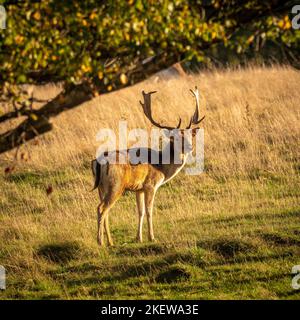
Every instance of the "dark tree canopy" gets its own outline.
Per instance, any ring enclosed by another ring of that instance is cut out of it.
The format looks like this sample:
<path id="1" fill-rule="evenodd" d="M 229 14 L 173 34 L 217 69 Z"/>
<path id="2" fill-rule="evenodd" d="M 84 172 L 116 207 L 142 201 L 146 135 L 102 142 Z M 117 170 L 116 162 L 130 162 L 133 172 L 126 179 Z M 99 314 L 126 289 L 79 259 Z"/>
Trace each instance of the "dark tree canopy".
<path id="1" fill-rule="evenodd" d="M 207 60 L 207 51 L 215 45 L 220 45 L 225 49 L 235 50 L 239 54 L 254 50 L 258 41 L 278 43 L 287 48 L 299 48 L 300 40 L 300 32 L 291 28 L 291 10 L 293 1 L 258 1 L 179 0 L 175 1 L 159 0 L 123 0 L 111 1 L 81 0 L 68 1 L 54 0 L 26 1 L 1 1 L 7 12 L 6 29 L 0 31 L 0 98 L 5 108 L 0 106 L 0 124 L 22 115 L 27 117 L 22 123 L 6 132 L 0 134 L 0 153 L 7 151 L 42 133 L 51 130 L 51 117 L 91 99 L 96 95 L 119 89 L 143 80 L 152 74 L 177 62 L 192 60 L 202 62 Z M 35 98 L 22 93 L 22 84 L 39 84 L 48 82 L 59 82 L 63 84 L 63 91 L 51 101 L 47 101 L 40 109 L 33 111 L 30 107 Z"/>

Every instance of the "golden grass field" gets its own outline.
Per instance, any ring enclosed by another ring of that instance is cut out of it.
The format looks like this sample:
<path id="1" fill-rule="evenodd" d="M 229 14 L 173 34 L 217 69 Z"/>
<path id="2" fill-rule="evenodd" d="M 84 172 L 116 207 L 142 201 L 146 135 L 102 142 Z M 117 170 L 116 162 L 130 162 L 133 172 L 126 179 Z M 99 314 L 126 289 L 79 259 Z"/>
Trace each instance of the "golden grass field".
<path id="1" fill-rule="evenodd" d="M 55 130 L 38 139 L 38 143 L 30 142 L 19 151 L 19 160 L 13 165 L 14 151 L 1 155 L 0 196 L 0 262 L 7 270 L 7 289 L 0 292 L 0 299 L 167 299 L 300 299 L 300 291 L 291 287 L 291 268 L 300 263 L 300 185 L 299 181 L 300 163 L 300 110 L 300 72 L 288 67 L 273 66 L 269 68 L 251 67 L 244 69 L 207 71 L 194 75 L 158 80 L 154 77 L 133 87 L 101 96 L 73 110 L 65 112 L 53 120 Z M 181 115 L 186 125 L 195 103 L 188 90 L 197 84 L 201 93 L 201 115 L 206 114 L 203 124 L 205 139 L 205 172 L 195 177 L 181 173 L 157 192 L 154 211 L 154 229 L 157 243 L 134 244 L 138 219 L 136 211 L 134 194 L 126 193 L 110 212 L 111 230 L 116 247 L 100 249 L 96 241 L 96 210 L 98 202 L 97 192 L 90 192 L 93 184 L 90 162 L 95 156 L 97 147 L 96 132 L 103 127 L 117 128 L 119 119 L 128 120 L 129 128 L 150 126 L 143 114 L 139 102 L 142 90 L 159 90 L 153 101 L 156 119 L 172 126 Z M 36 89 L 35 96 L 45 98 L 55 95 L 58 89 L 53 86 Z M 12 165 L 16 168 L 9 174 L 4 174 L 5 168 Z M 50 185 L 54 191 L 48 196 L 46 190 Z"/>

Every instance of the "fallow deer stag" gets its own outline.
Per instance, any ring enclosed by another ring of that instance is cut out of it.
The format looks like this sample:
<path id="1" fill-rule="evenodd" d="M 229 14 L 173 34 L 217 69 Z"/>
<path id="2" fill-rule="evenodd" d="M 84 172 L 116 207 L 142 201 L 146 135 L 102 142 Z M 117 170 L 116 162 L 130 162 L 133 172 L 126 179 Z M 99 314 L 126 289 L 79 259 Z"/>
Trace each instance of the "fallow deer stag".
<path id="1" fill-rule="evenodd" d="M 160 186 L 174 178 L 185 165 L 188 154 L 192 152 L 193 148 L 192 138 L 196 135 L 198 128 L 193 128 L 188 136 L 184 129 L 180 129 L 181 118 L 176 128 L 161 125 L 153 119 L 151 109 L 151 97 L 156 91 L 147 93 L 143 92 L 144 103 L 140 102 L 145 115 L 153 125 L 159 128 L 170 130 L 177 129 L 173 135 L 169 140 L 168 144 L 162 151 L 155 151 L 152 149 L 146 149 L 149 155 L 153 152 L 158 153 L 158 164 L 153 164 L 149 161 L 136 164 L 132 164 L 129 156 L 125 163 L 109 163 L 101 164 L 96 159 L 92 161 L 92 169 L 95 181 L 93 190 L 98 188 L 100 200 L 98 208 L 98 232 L 97 239 L 100 246 L 104 245 L 104 228 L 105 230 L 109 246 L 114 244 L 113 243 L 109 228 L 109 222 L 108 217 L 109 211 L 117 200 L 125 190 L 136 192 L 136 200 L 139 218 L 137 237 L 137 242 L 142 242 L 142 227 L 144 215 L 146 213 L 148 225 L 148 235 L 149 241 L 154 241 L 154 237 L 152 219 L 153 205 L 156 192 Z M 198 125 L 204 118 L 199 119 L 199 94 L 197 86 L 194 91 L 190 89 L 196 100 L 196 106 L 195 111 L 186 129 L 190 129 L 192 125 Z M 170 161 L 166 164 L 162 161 L 164 152 L 170 153 Z M 174 143 L 177 138 L 182 143 Z M 116 150 L 117 155 L 124 151 Z M 181 159 L 179 165 L 175 158 Z M 131 149 L 129 149 L 124 152 L 130 153 Z"/>

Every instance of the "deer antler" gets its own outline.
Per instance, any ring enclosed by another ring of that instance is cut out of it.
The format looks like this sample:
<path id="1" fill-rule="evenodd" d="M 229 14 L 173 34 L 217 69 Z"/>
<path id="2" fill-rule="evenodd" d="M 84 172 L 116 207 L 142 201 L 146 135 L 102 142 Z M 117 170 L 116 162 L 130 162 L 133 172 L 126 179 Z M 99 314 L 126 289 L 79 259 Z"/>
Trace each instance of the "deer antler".
<path id="1" fill-rule="evenodd" d="M 159 128 L 164 129 L 172 130 L 175 129 L 179 129 L 181 124 L 181 118 L 179 118 L 179 122 L 176 128 L 175 127 L 163 126 L 161 125 L 153 119 L 152 115 L 151 106 L 151 94 L 153 94 L 157 92 L 158 91 L 152 91 L 148 93 L 145 93 L 143 90 L 142 92 L 144 100 L 144 102 L 143 104 L 140 100 L 140 103 L 143 108 L 144 113 L 145 115 L 150 121 L 153 125 Z"/>
<path id="2" fill-rule="evenodd" d="M 193 123 L 193 125 L 195 125 L 199 124 L 205 117 L 204 115 L 200 120 L 199 117 L 199 92 L 197 86 L 195 86 L 195 90 L 190 89 L 190 91 L 195 98 L 196 100 L 196 108 L 194 113 L 190 120 L 190 122 L 187 128 L 188 129 L 190 129 Z"/>

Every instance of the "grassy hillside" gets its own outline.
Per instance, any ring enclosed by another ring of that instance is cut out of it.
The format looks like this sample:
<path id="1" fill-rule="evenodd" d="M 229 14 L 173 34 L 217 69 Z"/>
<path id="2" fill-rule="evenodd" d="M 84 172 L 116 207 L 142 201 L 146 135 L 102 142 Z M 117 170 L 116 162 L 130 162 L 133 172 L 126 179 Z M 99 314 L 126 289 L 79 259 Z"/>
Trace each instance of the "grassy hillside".
<path id="1" fill-rule="evenodd" d="M 14 152 L 1 156 L 0 195 L 0 264 L 6 267 L 8 277 L 6 291 L 0 291 L 0 298 L 107 299 L 173 298 L 194 299 L 300 299 L 300 292 L 291 288 L 291 268 L 300 262 L 300 190 L 299 173 L 300 165 L 299 92 L 300 73 L 292 69 L 280 67 L 264 68 L 255 67 L 243 70 L 206 72 L 198 75 L 162 80 L 154 77 L 143 83 L 115 93 L 102 96 L 75 110 L 64 113 L 55 119 L 55 129 L 36 142 L 32 142 L 19 151 L 17 164 L 13 163 Z M 143 115 L 138 102 L 142 90 L 160 90 L 152 102 L 156 117 L 167 123 L 176 123 L 179 114 L 187 124 L 194 105 L 188 89 L 198 85 L 202 94 L 201 113 L 207 115 L 203 125 L 205 132 L 205 172 L 198 176 L 187 176 L 183 173 L 160 189 L 156 197 L 154 215 L 154 231 L 157 239 L 156 243 L 135 244 L 133 240 L 136 234 L 137 222 L 134 194 L 125 194 L 110 213 L 111 229 L 116 247 L 99 249 L 96 242 L 96 209 L 99 200 L 96 192 L 90 192 L 93 183 L 90 168 L 90 161 L 95 155 L 97 147 L 96 134 L 99 129 L 105 127 L 117 128 L 118 119 L 127 119 L 130 127 L 150 127 Z M 55 94 L 57 87 L 37 88 L 36 95 L 43 98 Z M 11 174 L 4 174 L 5 168 L 15 166 Z M 50 195 L 46 193 L 50 185 L 53 191 Z"/>

